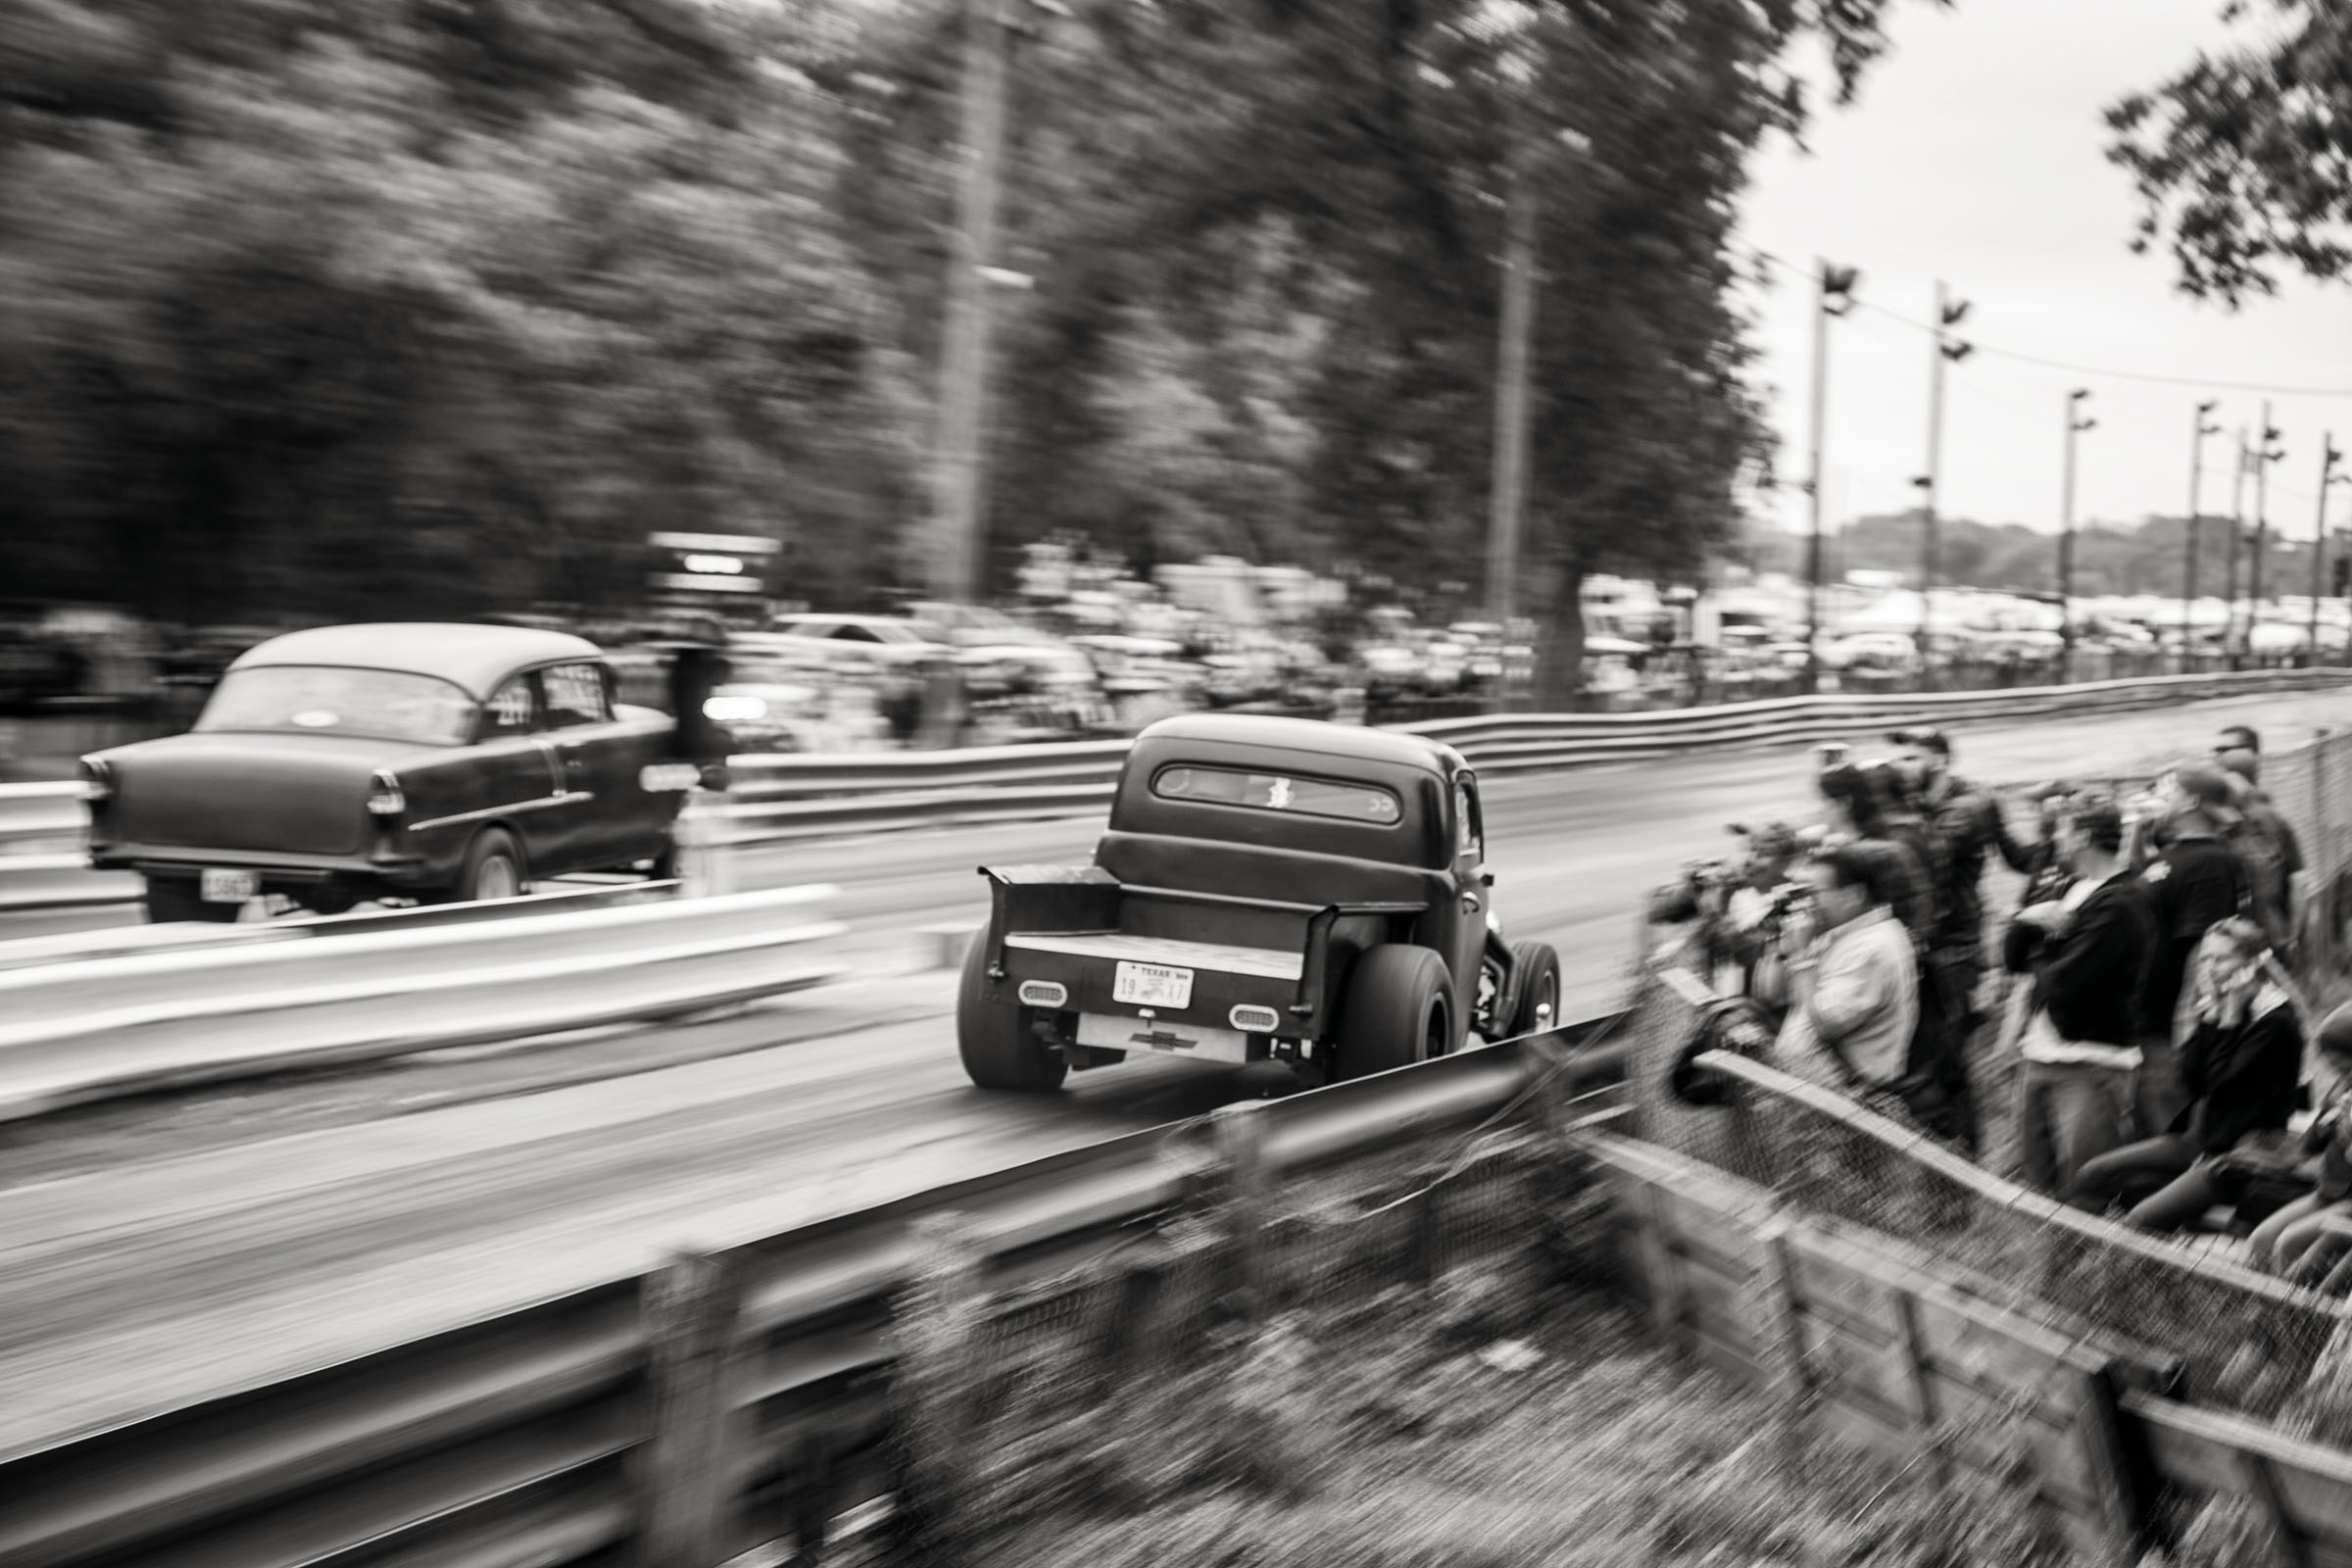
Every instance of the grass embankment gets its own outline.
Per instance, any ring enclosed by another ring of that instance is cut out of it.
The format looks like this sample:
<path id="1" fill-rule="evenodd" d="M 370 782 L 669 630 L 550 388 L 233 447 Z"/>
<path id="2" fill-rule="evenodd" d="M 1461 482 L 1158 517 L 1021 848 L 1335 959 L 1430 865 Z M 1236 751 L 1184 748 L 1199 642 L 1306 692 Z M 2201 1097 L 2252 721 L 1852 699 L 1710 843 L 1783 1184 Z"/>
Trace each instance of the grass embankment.
<path id="1" fill-rule="evenodd" d="M 1635 1568 L 1884 1564 L 1895 1568 L 2014 1568 L 2074 1563 L 2023 1488 L 1945 1476 L 1936 1463 L 1881 1461 L 1811 1434 L 1805 1419 L 1712 1373 L 1672 1363 L 1613 1296 L 1584 1286 L 1546 1291 L 1516 1323 L 1496 1323 L 1489 1298 L 1432 1303 L 1399 1292 L 1350 1319 L 1279 1328 L 1256 1345 L 1133 1390 L 989 1461 L 992 1477 L 959 1514 L 956 1556 L 974 1568 Z"/>

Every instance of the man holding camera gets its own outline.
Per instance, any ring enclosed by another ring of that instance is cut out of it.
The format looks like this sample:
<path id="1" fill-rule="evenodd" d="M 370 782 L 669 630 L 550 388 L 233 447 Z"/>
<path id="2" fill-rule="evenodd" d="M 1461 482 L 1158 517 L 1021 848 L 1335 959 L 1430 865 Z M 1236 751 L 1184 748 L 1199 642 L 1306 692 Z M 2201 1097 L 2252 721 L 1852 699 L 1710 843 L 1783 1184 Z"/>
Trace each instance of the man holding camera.
<path id="1" fill-rule="evenodd" d="M 1889 906 L 1884 860 L 1863 844 L 1849 842 L 1819 849 L 1802 865 L 1799 878 L 1812 889 L 1801 951 L 1791 961 L 1792 1002 L 1777 1042 L 1776 1054 L 1788 1071 L 1864 1099 L 1886 1113 L 1902 1116 L 1894 1087 L 1905 1077 L 1919 1011 L 1918 978 L 1912 939 Z"/>

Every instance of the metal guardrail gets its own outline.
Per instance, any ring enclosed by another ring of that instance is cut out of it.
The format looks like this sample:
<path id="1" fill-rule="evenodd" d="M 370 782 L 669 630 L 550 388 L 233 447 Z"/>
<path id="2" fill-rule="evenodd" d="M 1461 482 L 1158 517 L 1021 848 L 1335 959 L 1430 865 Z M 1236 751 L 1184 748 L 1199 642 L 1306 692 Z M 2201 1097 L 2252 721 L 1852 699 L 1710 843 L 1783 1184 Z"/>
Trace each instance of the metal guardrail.
<path id="1" fill-rule="evenodd" d="M 131 925 L 0 941 L 0 972 L 42 964 L 122 956 L 172 950 L 226 947 L 297 940 L 384 935 L 399 931 L 483 923 L 662 902 L 677 896 L 677 881 L 632 879 L 591 886 L 548 885 L 551 890 L 508 900 L 452 904 L 331 915 L 307 915 L 235 923 L 176 922 Z M 85 879 L 95 876 L 77 857 L 72 860 Z M 0 894 L 0 913 L 12 907 Z"/>
<path id="2" fill-rule="evenodd" d="M 647 1395 L 648 1338 L 639 1313 L 644 1281 L 627 1278 L 257 1389 L 224 1388 L 208 1403 L 0 1453 L 0 1560 L 15 1568 L 89 1568 L 127 1561 L 215 1562 L 300 1568 L 367 1549 L 369 1560 L 463 1565 L 598 1563 L 635 1534 L 643 1515 L 628 1479 L 655 1419 Z M 913 1276 L 918 1220 L 951 1212 L 969 1216 L 991 1284 L 1009 1285 L 1049 1275 L 1118 1247 L 1133 1226 L 1180 1202 L 1211 1154 L 1165 1128 L 1111 1140 L 736 1246 L 718 1256 L 742 1278 L 736 1375 L 725 1389 L 726 1417 L 754 1435 L 729 1457 L 723 1488 L 739 1498 L 787 1469 L 819 1472 L 831 1505 L 846 1509 L 889 1490 L 872 1445 L 884 1424 L 891 1300 Z M 1594 1042 L 1618 1021 L 1613 1015 L 1258 1106 L 1271 1170 L 1296 1174 L 1470 1125 L 1508 1106 L 1564 1059 L 1574 1085 L 1617 1082 L 1624 1070 L 1623 1048 Z"/>
<path id="3" fill-rule="evenodd" d="M 13 851 L 24 844 L 40 844 L 60 835 L 76 842 L 80 837 L 84 816 L 81 808 L 81 785 L 74 782 L 53 783 L 37 782 L 0 784 L 0 850 Z"/>
<path id="4" fill-rule="evenodd" d="M 350 944 L 296 939 L 182 948 L 0 971 L 0 1119 L 20 1118 L 113 1096 L 285 1069 L 368 1060 L 458 1046 L 520 1040 L 607 1024 L 669 1017 L 806 988 L 837 976 L 840 966 L 801 960 L 790 951 L 847 929 L 815 913 L 837 889 L 808 886 L 716 898 L 400 930 Z"/>
<path id="5" fill-rule="evenodd" d="M 1455 746 L 1480 771 L 1493 774 L 1643 760 L 1687 752 L 1773 744 L 1868 731 L 1906 721 L 1955 722 L 2119 711 L 2263 692 L 2317 690 L 2352 686 L 2352 670 L 2306 670 L 2197 674 L 2005 690 L 1917 694 L 1830 694 L 1690 710 L 1607 714 L 1529 714 L 1436 720 L 1399 727 Z M 728 804 L 717 808 L 720 841 L 741 844 L 857 831 L 1092 813 L 1106 804 L 1126 751 L 1125 741 L 865 757 L 772 756 L 735 759 Z"/>
<path id="6" fill-rule="evenodd" d="M 1453 745 L 1481 771 L 1495 774 L 1643 760 L 1692 751 L 1766 745 L 1870 730 L 1912 719 L 1949 722 L 2120 711 L 2256 693 L 2332 689 L 2352 685 L 2352 669 L 2191 674 L 1992 691 L 1821 695 L 1698 709 L 1622 713 L 1503 715 L 1428 721 L 1400 727 Z M 1094 741 L 924 753 L 748 756 L 734 759 L 728 797 L 710 808 L 714 843 L 740 846 L 859 832 L 1090 814 L 1105 806 L 1127 749 L 1126 741 Z M 0 850 L 18 830 L 11 823 L 34 824 L 53 843 L 61 810 L 78 822 L 77 785 L 0 785 Z M 10 861 L 0 855 L 0 908 L 7 907 Z"/>

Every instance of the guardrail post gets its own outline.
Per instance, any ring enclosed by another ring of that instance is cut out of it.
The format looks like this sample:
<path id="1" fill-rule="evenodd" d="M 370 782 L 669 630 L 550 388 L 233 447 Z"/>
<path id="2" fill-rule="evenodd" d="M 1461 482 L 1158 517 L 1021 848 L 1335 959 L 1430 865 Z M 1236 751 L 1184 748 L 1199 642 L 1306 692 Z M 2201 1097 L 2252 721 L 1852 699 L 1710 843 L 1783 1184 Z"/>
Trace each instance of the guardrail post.
<path id="1" fill-rule="evenodd" d="M 740 1271 L 730 1258 L 683 1253 L 642 1281 L 641 1313 L 649 1348 L 647 1398 L 648 1436 L 638 1454 L 636 1484 L 641 1517 L 636 1561 L 640 1568 L 714 1568 L 733 1554 L 732 1530 L 736 1501 L 729 1484 L 731 1383 L 742 1285 Z"/>
<path id="2" fill-rule="evenodd" d="M 1262 1322 L 1271 1306 L 1271 1278 L 1264 1234 L 1272 1176 L 1265 1151 L 1265 1127 L 1261 1102 L 1241 1102 L 1218 1107 L 1212 1116 L 1216 1152 L 1226 1177 L 1221 1216 L 1231 1258 L 1233 1298 L 1239 1315 L 1253 1325 Z"/>
<path id="3" fill-rule="evenodd" d="M 920 1217 L 912 1228 L 916 1249 L 912 1288 L 900 1312 L 899 1385 L 905 1525 L 916 1557 L 931 1564 L 952 1562 L 970 1502 L 974 1469 L 975 1348 L 983 1310 L 982 1256 L 970 1217 L 958 1212 Z"/>
<path id="4" fill-rule="evenodd" d="M 726 795 L 698 787 L 689 793 L 672 829 L 678 846 L 679 894 L 684 897 L 716 897 L 732 892 L 733 861 L 724 852 L 719 833 L 720 808 L 726 803 Z"/>

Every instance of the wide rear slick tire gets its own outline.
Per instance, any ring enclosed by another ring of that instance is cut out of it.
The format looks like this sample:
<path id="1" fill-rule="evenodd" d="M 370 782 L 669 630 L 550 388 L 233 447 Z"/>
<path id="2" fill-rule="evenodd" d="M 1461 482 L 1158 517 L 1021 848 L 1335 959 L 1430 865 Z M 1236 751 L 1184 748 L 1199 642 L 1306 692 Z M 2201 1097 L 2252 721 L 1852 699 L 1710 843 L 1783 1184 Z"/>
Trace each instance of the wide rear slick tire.
<path id="1" fill-rule="evenodd" d="M 1555 952 L 1548 944 L 1530 941 L 1511 946 L 1512 975 L 1516 988 L 1516 998 L 1506 1036 L 1516 1037 L 1559 1026 L 1561 981 L 1559 960 Z"/>
<path id="2" fill-rule="evenodd" d="M 1357 1078 L 1448 1054 L 1457 1040 L 1456 1002 L 1450 976 L 1443 959 L 1432 950 L 1390 943 L 1368 949 L 1356 961 L 1344 993 L 1335 1056 L 1338 1077 Z"/>
<path id="3" fill-rule="evenodd" d="M 149 921 L 155 923 L 197 921 L 217 923 L 231 923 L 238 919 L 242 905 L 210 903 L 201 899 L 198 882 L 195 878 L 148 877 L 144 879 L 143 901 Z"/>
<path id="4" fill-rule="evenodd" d="M 985 930 L 973 939 L 963 963 L 956 1002 L 956 1020 L 959 1054 L 968 1077 L 978 1088 L 1049 1094 L 1059 1089 L 1069 1068 L 1064 1055 L 1030 1033 L 1022 1006 L 984 1000 L 990 938 Z"/>

